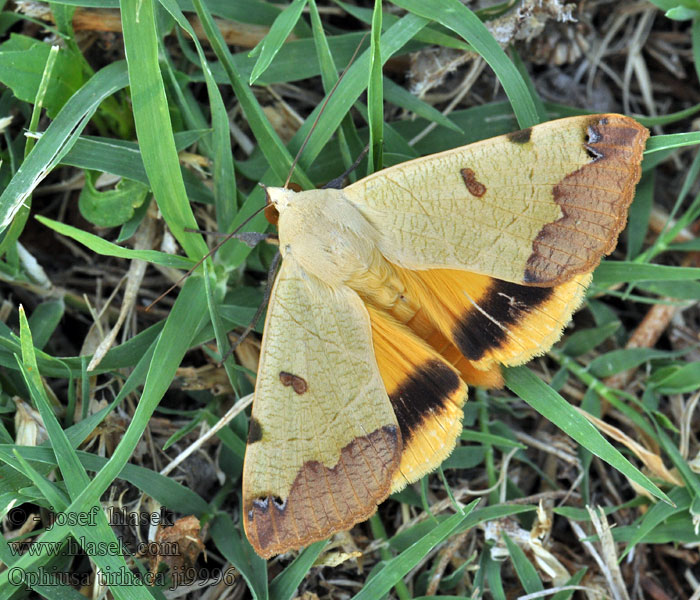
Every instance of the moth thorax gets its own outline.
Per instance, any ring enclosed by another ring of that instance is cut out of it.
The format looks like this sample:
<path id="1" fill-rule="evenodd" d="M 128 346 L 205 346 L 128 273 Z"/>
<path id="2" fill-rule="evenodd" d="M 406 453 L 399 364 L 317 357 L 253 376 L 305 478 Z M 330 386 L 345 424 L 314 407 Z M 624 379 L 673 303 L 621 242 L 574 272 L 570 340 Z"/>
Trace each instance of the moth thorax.
<path id="1" fill-rule="evenodd" d="M 282 257 L 292 256 L 305 270 L 331 285 L 345 285 L 351 279 L 366 271 L 372 263 L 376 245 L 377 233 L 362 215 L 345 197 L 342 190 L 327 190 L 307 191 L 289 195 L 277 204 L 279 214 L 278 228 Z"/>
<path id="2" fill-rule="evenodd" d="M 373 252 L 372 257 L 367 269 L 354 275 L 346 284 L 356 291 L 364 301 L 378 308 L 392 312 L 399 311 L 401 321 L 409 320 L 417 311 L 417 307 L 408 306 L 405 296 L 406 289 L 394 266 L 385 259 L 378 249 Z"/>

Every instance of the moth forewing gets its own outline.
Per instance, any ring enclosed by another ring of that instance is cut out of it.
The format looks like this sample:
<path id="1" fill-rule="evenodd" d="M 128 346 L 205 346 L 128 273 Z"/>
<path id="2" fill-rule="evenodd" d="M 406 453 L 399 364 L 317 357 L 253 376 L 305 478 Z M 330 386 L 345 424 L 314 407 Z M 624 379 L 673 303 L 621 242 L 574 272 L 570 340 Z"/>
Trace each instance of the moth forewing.
<path id="1" fill-rule="evenodd" d="M 334 288 L 303 270 L 289 254 L 284 260 L 276 281 L 268 309 L 243 474 L 244 523 L 247 536 L 258 554 L 267 557 L 319 540 L 369 517 L 388 494 L 399 461 L 401 442 L 397 422 L 373 358 L 369 320 L 363 303 L 353 291 L 345 287 Z"/>
<path id="2" fill-rule="evenodd" d="M 592 271 L 604 254 L 611 252 L 623 227 L 641 172 L 640 162 L 649 131 L 630 117 L 610 114 L 567 118 L 399 164 L 369 176 L 345 188 L 345 194 L 382 236 L 378 241 L 380 252 L 394 263 L 409 269 L 451 268 L 468 270 L 516 283 L 547 286 L 561 284 L 578 274 Z"/>

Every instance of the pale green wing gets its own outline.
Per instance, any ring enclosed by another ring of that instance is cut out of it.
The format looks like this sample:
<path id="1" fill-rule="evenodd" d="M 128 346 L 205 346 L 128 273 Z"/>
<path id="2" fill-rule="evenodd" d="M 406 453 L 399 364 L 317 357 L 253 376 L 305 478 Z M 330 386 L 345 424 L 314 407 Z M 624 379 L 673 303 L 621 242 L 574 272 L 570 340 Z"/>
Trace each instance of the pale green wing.
<path id="1" fill-rule="evenodd" d="M 626 223 L 627 211 L 641 173 L 640 165 L 648 130 L 632 119 L 619 115 L 597 115 L 562 119 L 390 167 L 350 185 L 343 191 L 380 233 L 379 249 L 389 260 L 409 269 L 454 268 L 472 271 L 516 283 L 552 286 L 569 280 L 575 275 L 593 270 L 603 255 L 614 249 L 618 235 Z"/>
<path id="2" fill-rule="evenodd" d="M 257 552 L 266 557 L 322 539 L 369 517 L 390 492 L 392 478 L 399 465 L 401 442 L 397 422 L 374 359 L 369 318 L 363 303 L 355 292 L 345 287 L 334 289 L 301 269 L 291 256 L 286 256 L 276 281 L 268 308 L 243 476 L 244 525 L 248 538 Z"/>

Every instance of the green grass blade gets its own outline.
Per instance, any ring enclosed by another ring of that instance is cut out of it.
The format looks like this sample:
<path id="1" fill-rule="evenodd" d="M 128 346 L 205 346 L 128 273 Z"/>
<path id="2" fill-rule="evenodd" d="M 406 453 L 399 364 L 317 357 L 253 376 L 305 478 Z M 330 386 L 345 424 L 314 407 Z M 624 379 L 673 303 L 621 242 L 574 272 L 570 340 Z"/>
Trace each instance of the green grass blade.
<path id="1" fill-rule="evenodd" d="M 648 227 L 653 204 L 653 200 L 655 179 L 655 172 L 651 171 L 643 174 L 641 179 L 636 189 L 635 199 L 629 210 L 626 232 L 628 242 L 627 247 L 627 260 L 633 259 L 639 255 L 643 246 Z"/>
<path id="2" fill-rule="evenodd" d="M 626 348 L 624 349 L 612 350 L 593 359 L 588 366 L 588 370 L 596 377 L 601 378 L 608 377 L 621 372 L 634 368 L 654 359 L 670 359 L 681 355 L 687 351 L 684 350 L 673 352 L 652 348 Z"/>
<path id="3" fill-rule="evenodd" d="M 472 50 L 471 46 L 462 40 L 443 31 L 439 31 L 437 27 L 427 27 L 422 31 L 417 33 L 414 39 L 429 45 L 437 45 L 467 51 Z M 371 25 L 373 13 L 372 9 L 364 8 L 343 2 L 339 0 L 334 0 L 337 5 L 341 7 L 348 13 L 366 24 Z M 389 12 L 385 12 L 382 18 L 384 23 L 384 28 L 393 25 L 400 17 Z"/>
<path id="4" fill-rule="evenodd" d="M 670 502 L 667 496 L 660 490 L 644 475 L 630 463 L 608 442 L 588 420 L 526 367 L 506 368 L 504 374 L 507 387 L 538 412 L 558 427 L 578 443 L 648 491 L 652 495 L 666 502 Z"/>
<path id="5" fill-rule="evenodd" d="M 561 350 L 568 356 L 576 357 L 584 354 L 592 350 L 615 333 L 619 329 L 621 325 L 620 321 L 613 321 L 597 327 L 576 331 L 567 338 Z"/>
<path id="6" fill-rule="evenodd" d="M 134 180 L 148 185 L 149 182 L 138 145 L 134 142 L 90 136 L 81 136 L 75 143 L 69 152 L 61 160 L 59 164 L 73 166 L 81 169 L 101 171 Z M 181 172 L 184 180 L 187 194 L 191 201 L 210 204 L 214 202 L 212 193 L 191 171 L 181 168 Z M 186 131 L 175 134 L 176 149 L 179 151 L 197 142 L 207 131 Z"/>
<path id="7" fill-rule="evenodd" d="M 200 515 L 204 514 L 210 510 L 209 505 L 196 493 L 174 480 L 150 469 L 131 464 L 127 464 L 119 474 L 119 478 L 130 483 L 149 496 L 169 507 L 176 508 L 180 511 Z M 44 463 L 52 467 L 57 465 L 54 453 L 49 447 L 16 446 L 9 444 L 0 444 L 0 460 L 7 462 L 12 456 L 12 452 L 15 448 L 21 456 L 27 460 Z M 78 451 L 77 455 L 83 468 L 89 471 L 97 472 L 107 463 L 108 459 L 86 452 Z M 79 445 L 72 440 L 78 438 L 80 443 L 86 436 L 81 433 L 75 438 L 70 435 L 71 429 L 65 432 L 71 440 L 72 447 Z"/>
<path id="8" fill-rule="evenodd" d="M 685 133 L 661 135 L 652 136 L 647 142 L 645 149 L 645 156 L 649 154 L 686 146 L 690 146 L 700 144 L 700 132 L 689 132 Z"/>
<path id="9" fill-rule="evenodd" d="M 339 78 L 336 65 L 330 47 L 315 0 L 309 0 L 309 5 L 314 43 L 319 64 L 325 93 L 328 94 L 333 88 Z M 344 166 L 348 169 L 354 161 L 349 141 L 358 138 L 356 129 L 351 115 L 347 114 L 342 121 L 338 138 L 340 151 Z M 353 181 L 354 174 L 350 174 Z M 359 146 L 359 140 L 356 145 Z"/>
<path id="10" fill-rule="evenodd" d="M 512 561 L 517 575 L 526 593 L 531 594 L 543 591 L 544 587 L 540 579 L 534 566 L 528 559 L 521 547 L 517 544 L 503 530 L 502 534 Z"/>
<path id="11" fill-rule="evenodd" d="M 116 62 L 104 68 L 70 98 L 36 144 L 0 196 L 0 230 L 5 230 L 25 200 L 39 183 L 70 149 L 89 120 L 104 99 L 126 86 L 128 82 L 124 63 Z"/>
<path id="12" fill-rule="evenodd" d="M 249 80 L 249 84 L 253 85 L 257 80 L 268 68 L 299 20 L 301 16 L 303 9 L 306 4 L 306 0 L 293 0 L 277 17 L 273 23 L 268 33 L 265 37 L 251 53 L 251 56 L 260 53 L 252 71 Z"/>
<path id="13" fill-rule="evenodd" d="M 179 25 L 190 34 L 195 45 L 206 84 L 211 116 L 212 137 L 212 172 L 214 197 L 216 205 L 216 214 L 218 231 L 227 233 L 231 231 L 231 226 L 236 210 L 236 181 L 230 141 L 229 120 L 224 102 L 215 80 L 203 49 L 189 22 L 172 0 L 161 0 L 162 5 L 169 6 L 169 11 L 176 19 Z"/>
<path id="14" fill-rule="evenodd" d="M 492 68 L 502 85 L 511 103 L 519 124 L 522 129 L 535 125 L 539 122 L 536 108 L 527 86 L 513 64 L 490 33 L 476 15 L 458 0 L 444 0 L 440 2 L 427 3 L 422 0 L 392 0 L 392 3 L 422 17 L 437 21 L 444 26 L 456 32 L 476 50 Z"/>
<path id="15" fill-rule="evenodd" d="M 236 195 L 236 180 L 230 142 L 229 121 L 225 106 L 203 49 L 190 23 L 173 0 L 159 0 L 182 28 L 189 33 L 194 42 L 207 87 L 207 92 L 209 99 L 212 124 L 212 166 L 214 199 L 216 206 L 216 215 L 218 231 L 224 233 L 232 231 L 237 206 Z M 227 256 L 226 252 L 231 250 L 232 245 L 223 247 L 219 258 L 225 261 Z"/>
<path id="16" fill-rule="evenodd" d="M 400 554 L 386 563 L 376 574 L 367 581 L 363 589 L 352 598 L 355 600 L 367 600 L 371 598 L 380 598 L 399 582 L 429 551 L 448 537 L 461 525 L 466 521 L 479 501 L 475 501 L 464 507 L 463 512 L 452 515 L 435 526 L 425 535 Z"/>
<path id="17" fill-rule="evenodd" d="M 84 245 L 97 254 L 128 259 L 139 259 L 166 267 L 182 269 L 189 269 L 194 265 L 194 261 L 181 256 L 167 254 L 163 252 L 152 250 L 137 250 L 116 245 L 96 235 L 57 221 L 37 215 L 36 219 L 49 228 Z"/>
<path id="18" fill-rule="evenodd" d="M 515 440 L 505 437 L 493 434 L 465 428 L 460 435 L 460 439 L 464 441 L 481 443 L 496 446 L 507 449 L 514 448 L 527 449 L 527 446 Z"/>
<path id="19" fill-rule="evenodd" d="M 413 112 L 429 121 L 452 130 L 460 134 L 464 134 L 463 129 L 456 124 L 449 118 L 436 109 L 431 105 L 415 96 L 403 87 L 397 84 L 390 78 L 384 76 L 383 83 L 385 100 L 409 111 Z"/>
<path id="20" fill-rule="evenodd" d="M 37 132 L 37 128 L 42 111 L 47 89 L 50 81 L 52 72 L 58 56 L 59 46 L 53 45 L 49 51 L 40 82 L 33 105 L 28 131 L 33 133 Z M 8 248 L 17 241 L 23 231 L 30 212 L 32 197 L 28 195 L 15 215 L 9 228 L 4 238 L 0 244 L 0 256 Z M 35 139 L 31 137 L 27 137 L 23 154 L 25 159 L 35 145 Z M 54 84 L 61 80 L 60 76 L 54 80 Z"/>
<path id="21" fill-rule="evenodd" d="M 479 574 L 483 574 L 488 584 L 488 588 L 494 600 L 508 600 L 505 593 L 501 571 L 502 565 L 501 561 L 496 560 L 491 557 L 489 552 L 483 552 L 481 558 L 481 562 Z"/>
<path id="22" fill-rule="evenodd" d="M 620 283 L 633 283 L 643 281 L 677 281 L 696 280 L 700 279 L 700 268 L 671 266 L 669 265 L 645 264 L 623 261 L 607 261 L 601 263 L 594 273 L 593 284 L 601 286 L 608 286 Z"/>
<path id="23" fill-rule="evenodd" d="M 691 28 L 691 37 L 693 58 L 694 58 L 693 62 L 697 76 L 700 78 L 700 19 L 697 18 L 693 20 Z"/>
<path id="24" fill-rule="evenodd" d="M 29 326 L 33 336 L 35 348 L 42 350 L 50 340 L 65 313 L 65 303 L 63 298 L 56 300 L 50 300 L 43 302 L 36 307 L 29 318 Z"/>
<path id="25" fill-rule="evenodd" d="M 587 568 L 581 568 L 566 582 L 565 586 L 578 586 L 580 582 L 583 578 L 587 571 Z M 551 600 L 568 600 L 572 597 L 576 590 L 563 590 L 558 592 L 552 596 Z"/>
<path id="26" fill-rule="evenodd" d="M 310 569 L 327 544 L 329 540 L 323 540 L 314 543 L 307 547 L 278 575 L 273 579 L 269 586 L 269 594 L 271 600 L 291 600 L 303 579 L 308 573 Z"/>
<path id="27" fill-rule="evenodd" d="M 533 81 L 529 74 L 526 66 L 518 53 L 512 45 L 511 48 L 511 54 L 513 63 L 525 84 L 528 90 L 529 95 L 533 102 L 538 115 L 538 123 L 543 122 L 547 120 L 547 111 L 544 102 L 538 95 Z"/>
<path id="28" fill-rule="evenodd" d="M 266 561 L 257 555 L 245 537 L 241 535 L 228 514 L 218 514 L 212 524 L 210 531 L 215 544 L 224 557 L 232 563 L 241 574 L 245 580 L 252 595 L 255 600 L 267 600 L 269 596 L 268 589 L 267 566 Z"/>
<path id="29" fill-rule="evenodd" d="M 41 474 L 28 463 L 25 458 L 21 456 L 17 449 L 13 448 L 14 457 L 18 464 L 14 466 L 8 459 L 7 463 L 23 473 L 27 477 L 46 499 L 56 512 L 62 512 L 69 503 L 69 499 L 55 483 L 49 480 Z"/>
<path id="30" fill-rule="evenodd" d="M 381 51 L 382 9 L 382 0 L 375 0 L 370 39 L 370 55 L 369 76 L 367 96 L 369 132 L 368 174 L 381 170 L 383 162 L 382 158 L 384 138 L 383 130 L 384 118 L 382 68 Z"/>
<path id="31" fill-rule="evenodd" d="M 20 309 L 20 327 L 23 356 L 20 366 L 31 395 L 41 414 L 59 467 L 71 496 L 75 497 L 85 490 L 90 481 L 66 435 L 55 416 L 43 389 L 43 385 L 37 368 L 30 331 L 24 313 Z M 90 525 L 72 525 L 71 532 L 76 539 L 85 539 L 96 544 L 106 540 L 118 547 L 119 543 L 114 532 L 110 527 L 98 501 L 99 497 L 91 499 L 88 496 L 86 509 L 75 512 L 95 514 L 95 523 Z M 90 556 L 103 572 L 120 572 L 128 569 L 125 559 L 122 555 L 105 553 Z M 111 585 L 110 589 L 116 598 L 150 598 L 145 587 L 132 589 L 127 580 L 127 585 Z M 56 510 L 67 510 L 65 501 L 52 486 L 45 485 L 38 479 L 39 475 L 32 469 L 31 473 L 42 490 L 48 494 L 47 499 L 53 502 Z M 40 563 L 49 558 L 50 554 L 37 559 Z M 0 590 L 5 587 L 4 582 L 0 581 Z M 45 541 L 46 533 L 40 541 Z"/>
<path id="32" fill-rule="evenodd" d="M 700 390 L 700 361 L 696 361 L 680 366 L 672 366 L 654 374 L 649 381 L 650 385 L 660 394 L 672 395 L 690 393 Z"/>
<path id="33" fill-rule="evenodd" d="M 215 298 L 215 291 L 212 284 L 213 279 L 210 275 L 208 266 L 204 263 L 204 278 L 208 312 L 212 324 L 219 353 L 218 361 L 224 356 L 228 356 L 223 364 L 226 373 L 232 388 L 238 397 L 237 385 L 236 383 L 237 379 L 234 372 L 235 362 L 233 354 L 229 354 L 230 345 L 228 338 L 228 331 L 223 325 L 219 312 L 219 306 Z"/>
<path id="34" fill-rule="evenodd" d="M 20 340 L 22 351 L 22 360 L 20 364 L 28 386 L 33 391 L 32 397 L 42 417 L 64 479 L 71 497 L 75 497 L 89 482 L 89 478 L 79 462 L 75 453 L 54 413 L 44 390 L 44 385 L 40 375 L 37 363 L 31 334 L 24 310 L 21 306 L 19 311 L 20 325 Z"/>
<path id="35" fill-rule="evenodd" d="M 185 189 L 174 140 L 167 99 L 158 60 L 158 45 L 154 7 L 154 3 L 135 0 L 122 0 L 120 4 L 125 50 L 129 73 L 129 80 L 135 125 L 144 164 L 155 199 L 162 214 L 171 231 L 189 257 L 198 259 L 206 254 L 207 248 L 201 235 L 184 232 L 184 228 L 197 228 Z"/>
<path id="36" fill-rule="evenodd" d="M 672 441 L 664 430 L 659 429 L 658 432 L 661 446 L 670 458 L 672 463 L 677 469 L 684 481 L 691 496 L 691 505 L 695 504 L 700 496 L 700 477 L 691 468 L 687 461 L 679 452 L 677 444 Z"/>
<path id="37" fill-rule="evenodd" d="M 194 6 L 201 21 L 206 35 L 213 49 L 224 68 L 238 100 L 259 145 L 269 164 L 280 182 L 284 182 L 293 162 L 292 157 L 269 122 L 248 84 L 244 82 L 236 66 L 229 50 L 209 11 L 201 0 L 193 0 Z M 295 173 L 297 179 L 304 188 L 311 189 L 315 186 L 297 166 Z"/>
<path id="38" fill-rule="evenodd" d="M 630 551 L 659 525 L 675 514 L 682 513 L 688 510 L 691 504 L 691 496 L 686 488 L 677 487 L 669 492 L 669 497 L 674 504 L 673 506 L 663 503 L 656 503 L 631 526 L 636 530 L 632 537 L 628 542 L 620 558 L 623 559 Z"/>
<path id="39" fill-rule="evenodd" d="M 206 314 L 206 303 L 204 299 L 204 287 L 201 277 L 193 276 L 186 280 L 157 343 L 146 379 L 143 392 L 131 422 L 111 458 L 67 508 L 67 512 L 85 512 L 92 506 L 95 498 L 99 498 L 128 462 L 162 396 L 171 384 L 177 369 L 195 334 L 200 328 Z M 145 596 L 140 592 L 146 588 L 122 586 L 113 589 L 116 598 L 150 598 L 147 592 Z M 43 535 L 42 541 L 61 541 L 69 532 L 68 527 L 56 525 Z M 40 562 L 40 557 L 24 555 L 14 565 L 19 568 L 30 570 Z M 0 573 L 0 593 L 8 584 L 6 571 Z M 98 531 L 88 535 L 108 536 L 108 533 Z M 109 568 L 122 568 L 117 563 Z"/>
<path id="40" fill-rule="evenodd" d="M 635 119 L 645 126 L 649 128 L 659 125 L 664 125 L 671 124 L 694 115 L 695 114 L 700 111 L 700 104 L 696 104 L 683 110 L 654 117 L 647 117 L 635 116 Z"/>
<path id="41" fill-rule="evenodd" d="M 309 165 L 317 158 L 348 112 L 366 88 L 370 62 L 369 51 L 364 51 L 348 69 L 325 108 L 313 133 L 310 137 L 300 161 L 304 166 Z M 389 28 L 381 37 L 382 64 L 407 43 L 427 24 L 427 20 L 417 16 L 410 14 L 402 18 Z M 320 104 L 306 120 L 304 124 L 295 135 L 289 146 L 298 149 L 310 130 L 320 111 Z"/>

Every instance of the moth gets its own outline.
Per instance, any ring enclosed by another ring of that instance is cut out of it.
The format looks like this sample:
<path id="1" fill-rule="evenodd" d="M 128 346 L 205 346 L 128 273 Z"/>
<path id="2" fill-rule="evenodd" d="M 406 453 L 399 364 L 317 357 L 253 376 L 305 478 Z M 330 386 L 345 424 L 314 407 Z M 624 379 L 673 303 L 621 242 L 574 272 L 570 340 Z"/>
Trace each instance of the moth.
<path id="1" fill-rule="evenodd" d="M 265 558 L 318 541 L 368 518 L 387 496 L 432 471 L 452 452 L 462 428 L 461 419 L 468 386 L 502 387 L 501 366 L 519 365 L 551 348 L 582 301 L 594 267 L 614 249 L 641 174 L 641 159 L 649 131 L 630 117 L 610 114 L 561 119 L 386 168 L 341 190 L 327 189 L 298 192 L 283 188 L 267 188 L 268 202 L 276 209 L 282 261 L 268 305 L 243 474 L 243 514 L 245 533 L 256 552 Z"/>

